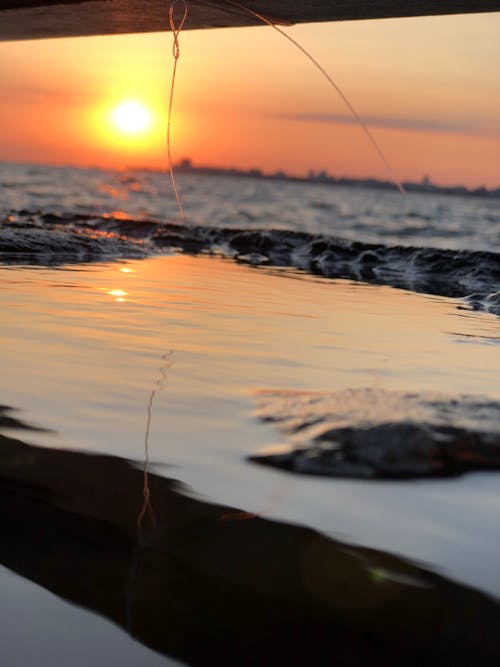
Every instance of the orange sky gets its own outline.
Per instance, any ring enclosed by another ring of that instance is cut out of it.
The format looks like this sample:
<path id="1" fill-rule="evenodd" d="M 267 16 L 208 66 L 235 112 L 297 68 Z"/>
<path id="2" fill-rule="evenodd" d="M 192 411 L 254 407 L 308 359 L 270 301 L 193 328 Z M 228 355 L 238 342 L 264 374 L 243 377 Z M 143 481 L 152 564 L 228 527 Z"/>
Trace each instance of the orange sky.
<path id="1" fill-rule="evenodd" d="M 314 54 L 341 87 L 368 124 L 400 179 L 419 180 L 427 174 L 437 183 L 500 186 L 500 14 L 351 22 L 295 26 L 287 31 Z M 309 169 L 325 169 L 334 175 L 389 177 L 384 166 L 342 102 L 304 56 L 270 28 L 258 28 L 185 32 L 180 35 L 181 50 L 175 96 L 172 132 L 174 160 L 190 156 L 195 163 L 305 173 Z M 135 165 L 166 167 L 166 115 L 172 63 L 171 34 L 157 34 L 0 43 L 0 92 L 1 96 L 0 159 L 8 160 L 116 167 Z M 121 133 L 108 119 L 113 108 L 126 99 L 138 100 L 150 110 L 152 122 L 148 132 L 132 136 Z"/>

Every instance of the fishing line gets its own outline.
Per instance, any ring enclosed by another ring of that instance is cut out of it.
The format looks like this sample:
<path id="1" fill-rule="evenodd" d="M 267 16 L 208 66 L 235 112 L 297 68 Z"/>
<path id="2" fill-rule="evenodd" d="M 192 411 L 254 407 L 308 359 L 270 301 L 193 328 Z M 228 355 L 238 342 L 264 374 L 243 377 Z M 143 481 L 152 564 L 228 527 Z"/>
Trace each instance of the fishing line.
<path id="1" fill-rule="evenodd" d="M 308 58 L 341 98 L 369 141 L 384 165 L 393 182 L 401 194 L 406 194 L 406 190 L 400 181 L 396 176 L 394 170 L 366 124 L 340 87 L 313 55 L 306 50 L 301 44 L 280 28 L 271 20 L 259 13 L 234 0 L 225 0 L 226 3 L 242 10 L 269 26 L 275 30 L 290 42 Z M 200 4 L 205 4 L 210 5 L 210 2 L 200 2 Z"/>
<path id="2" fill-rule="evenodd" d="M 147 421 L 144 442 L 144 456 L 143 479 L 143 504 L 137 519 L 137 526 L 140 532 L 142 529 L 142 521 L 147 512 L 153 526 L 154 528 L 156 525 L 156 520 L 154 510 L 151 503 L 151 496 L 149 484 L 149 475 L 148 471 L 149 463 L 149 439 L 151 420 L 152 406 L 156 391 L 155 389 L 151 392 L 147 408 Z"/>
<path id="3" fill-rule="evenodd" d="M 129 573 L 125 590 L 126 610 L 125 627 L 130 635 L 134 636 L 134 606 L 136 597 L 141 588 L 145 566 L 147 540 L 145 538 L 142 525 L 144 517 L 148 515 L 153 528 L 156 528 L 156 519 L 151 500 L 151 493 L 149 485 L 149 439 L 154 398 L 158 392 L 163 390 L 167 375 L 167 370 L 171 365 L 170 358 L 173 354 L 172 349 L 161 356 L 164 363 L 159 368 L 159 376 L 151 392 L 147 407 L 147 419 L 144 440 L 144 457 L 143 480 L 143 503 L 137 519 L 137 540 L 132 549 Z"/>
<path id="4" fill-rule="evenodd" d="M 144 456 L 143 479 L 143 503 L 137 519 L 137 526 L 140 532 L 142 529 L 142 522 L 147 513 L 153 526 L 156 527 L 156 519 L 153 507 L 151 501 L 151 494 L 149 484 L 149 440 L 151 424 L 153 403 L 156 394 L 164 389 L 164 385 L 167 378 L 167 371 L 171 366 L 170 357 L 174 354 L 171 350 L 161 356 L 164 362 L 159 369 L 160 376 L 156 382 L 154 387 L 151 391 L 147 407 L 147 417 L 144 441 Z"/>
<path id="5" fill-rule="evenodd" d="M 269 498 L 267 503 L 264 508 L 257 512 L 233 511 L 225 513 L 219 517 L 218 521 L 238 521 L 249 520 L 263 517 L 270 514 L 280 507 L 283 501 L 289 493 L 292 484 L 291 480 L 287 477 L 282 482 L 277 491 L 274 492 Z"/>
<path id="6" fill-rule="evenodd" d="M 176 184 L 171 153 L 171 122 L 177 65 L 180 56 L 179 35 L 183 28 L 188 15 L 188 6 L 185 0 L 172 0 L 169 6 L 169 23 L 170 29 L 173 35 L 173 44 L 172 48 L 173 58 L 173 66 L 171 80 L 167 121 L 167 148 L 168 168 L 178 207 L 181 218 L 184 219 L 185 215 L 178 189 Z M 177 26 L 176 26 L 174 18 L 175 5 L 179 2 L 183 5 L 183 13 Z"/>

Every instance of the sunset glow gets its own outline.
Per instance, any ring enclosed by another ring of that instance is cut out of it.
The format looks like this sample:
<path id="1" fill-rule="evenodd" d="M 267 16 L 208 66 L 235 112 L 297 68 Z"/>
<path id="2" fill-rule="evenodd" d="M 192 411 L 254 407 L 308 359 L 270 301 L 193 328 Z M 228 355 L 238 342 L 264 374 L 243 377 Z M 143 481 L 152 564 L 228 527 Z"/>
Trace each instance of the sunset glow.
<path id="1" fill-rule="evenodd" d="M 150 126 L 151 120 L 150 112 L 144 105 L 136 101 L 125 101 L 117 106 L 112 113 L 112 120 L 115 127 L 121 132 L 135 134 L 143 132 Z"/>
<path id="2" fill-rule="evenodd" d="M 436 183 L 496 187 L 500 177 L 500 89 L 498 85 L 500 14 L 308 24 L 285 29 L 312 53 L 337 82 L 370 129 L 400 180 L 420 180 L 427 175 Z M 387 170 L 341 100 L 304 56 L 271 29 L 261 27 L 217 30 L 182 31 L 172 117 L 172 154 L 174 161 L 188 157 L 196 164 L 280 171 L 304 176 L 309 169 L 324 170 L 335 176 L 388 178 Z M 171 56 L 172 34 L 154 34 L 0 43 L 0 61 L 10 65 L 1 69 L 2 119 L 0 126 L 0 159 L 6 160 L 119 168 L 138 164 L 155 169 L 166 169 L 166 127 L 172 65 Z"/>

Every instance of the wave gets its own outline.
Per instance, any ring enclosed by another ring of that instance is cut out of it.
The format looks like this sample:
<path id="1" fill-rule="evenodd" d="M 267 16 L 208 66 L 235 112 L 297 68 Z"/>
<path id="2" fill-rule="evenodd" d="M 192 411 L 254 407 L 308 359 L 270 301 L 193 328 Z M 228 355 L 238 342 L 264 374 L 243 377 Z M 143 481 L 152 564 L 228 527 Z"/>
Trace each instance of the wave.
<path id="1" fill-rule="evenodd" d="M 135 258 L 147 256 L 148 252 L 143 240 L 130 238 L 90 224 L 90 219 L 80 216 L 33 215 L 22 210 L 19 214 L 11 214 L 4 220 L 0 222 L 0 259 L 1 263 L 18 264 L 57 265 L 105 260 L 116 258 Z"/>
<path id="2" fill-rule="evenodd" d="M 474 310 L 482 310 L 496 315 L 500 315 L 500 291 L 490 293 L 486 292 L 474 293 L 464 297 L 463 301 L 466 305 Z"/>
<path id="3" fill-rule="evenodd" d="M 175 250 L 192 254 L 205 253 L 222 255 L 251 265 L 293 268 L 329 278 L 343 278 L 463 299 L 464 306 L 500 314 L 500 254 L 486 251 L 449 250 L 427 247 L 393 246 L 355 241 L 327 235 L 283 230 L 243 229 L 178 224 L 136 219 L 118 215 L 59 215 L 20 211 L 9 215 L 0 224 L 0 258 L 3 262 L 53 264 L 148 256 L 155 253 Z"/>

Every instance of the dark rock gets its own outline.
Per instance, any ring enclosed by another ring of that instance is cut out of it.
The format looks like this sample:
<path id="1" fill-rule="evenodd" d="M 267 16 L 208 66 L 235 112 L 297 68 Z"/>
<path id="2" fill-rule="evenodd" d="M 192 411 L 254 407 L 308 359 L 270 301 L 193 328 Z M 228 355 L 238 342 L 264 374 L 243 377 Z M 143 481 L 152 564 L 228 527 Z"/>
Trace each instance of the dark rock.
<path id="1" fill-rule="evenodd" d="M 302 473 L 340 477 L 371 478 L 402 478 L 457 475 L 472 470 L 500 469 L 500 403 L 478 397 L 464 396 L 452 398 L 437 394 L 407 394 L 366 389 L 330 394 L 294 393 L 265 393 L 260 413 L 261 419 L 274 422 L 293 441 L 285 451 L 270 451 L 250 457 L 250 460 Z"/>

